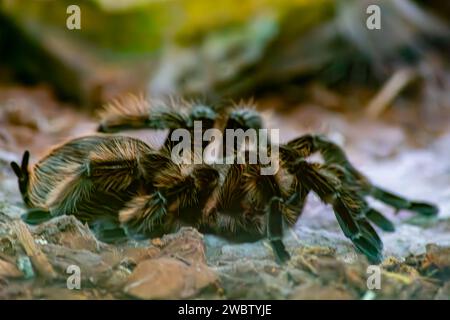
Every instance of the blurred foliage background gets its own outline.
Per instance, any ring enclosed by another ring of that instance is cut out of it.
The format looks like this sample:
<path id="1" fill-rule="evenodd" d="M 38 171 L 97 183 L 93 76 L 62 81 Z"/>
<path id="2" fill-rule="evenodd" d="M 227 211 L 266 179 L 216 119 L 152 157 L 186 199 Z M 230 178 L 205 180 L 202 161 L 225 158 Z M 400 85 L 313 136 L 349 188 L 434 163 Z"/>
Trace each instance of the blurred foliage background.
<path id="1" fill-rule="evenodd" d="M 378 116 L 401 95 L 414 100 L 433 122 L 450 113 L 450 77 L 448 71 L 450 44 L 449 27 L 450 7 L 446 1 L 395 0 L 383 1 L 349 0 L 151 0 L 2 0 L 0 10 L 0 80 L 4 83 L 49 84 L 61 98 L 70 100 L 92 109 L 126 92 L 145 92 L 153 96 L 176 95 L 199 98 L 212 101 L 275 95 L 289 102 L 313 98 L 323 105 L 337 109 L 346 106 L 366 108 L 369 115 Z M 367 7 L 370 3 L 381 6 L 381 30 L 370 30 L 366 27 Z M 66 29 L 67 7 L 75 3 L 81 8 L 81 30 Z M 347 101 L 349 96 L 356 102 Z"/>

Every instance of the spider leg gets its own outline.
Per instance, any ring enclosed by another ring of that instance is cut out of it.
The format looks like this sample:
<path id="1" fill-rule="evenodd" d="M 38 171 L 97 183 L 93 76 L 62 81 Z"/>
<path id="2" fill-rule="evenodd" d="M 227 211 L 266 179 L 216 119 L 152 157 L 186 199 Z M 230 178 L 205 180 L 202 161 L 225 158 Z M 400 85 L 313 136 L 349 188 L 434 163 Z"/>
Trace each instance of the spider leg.
<path id="1" fill-rule="evenodd" d="M 284 203 L 285 209 L 287 212 L 291 212 L 287 216 L 293 218 L 288 220 L 291 224 L 295 224 L 295 223 L 301 215 L 303 211 L 305 205 L 306 199 L 310 191 L 295 178 L 288 193 L 288 196 Z"/>
<path id="2" fill-rule="evenodd" d="M 344 152 L 340 147 L 323 136 L 319 135 L 305 135 L 289 142 L 287 146 L 294 149 L 301 157 L 307 157 L 316 151 L 320 152 L 324 160 L 325 164 L 339 166 L 345 173 L 347 181 L 366 195 L 370 195 L 377 199 L 390 205 L 397 209 L 406 209 L 427 216 L 435 216 L 438 212 L 438 208 L 432 204 L 424 202 L 415 201 L 411 201 L 402 197 L 372 185 L 370 181 L 351 164 Z M 379 219 L 381 214 L 373 214 L 372 216 L 382 223 Z M 389 229 L 386 223 L 383 224 Z M 385 217 L 383 220 L 387 220 Z"/>
<path id="3" fill-rule="evenodd" d="M 294 211 L 297 218 L 301 215 L 305 203 L 305 199 L 309 192 L 301 183 L 296 182 L 297 185 L 293 187 L 294 192 L 291 191 L 292 196 L 286 201 L 286 205 Z M 395 231 L 395 226 L 391 221 L 378 211 L 368 206 L 365 216 L 369 220 L 377 226 L 384 231 L 389 232 Z M 345 174 L 343 173 L 343 169 L 334 165 L 323 165 L 324 168 L 331 172 L 340 179 L 341 183 L 345 183 Z M 351 185 L 347 185 L 349 189 L 353 187 Z M 353 192 L 358 192 L 357 188 Z"/>
<path id="4" fill-rule="evenodd" d="M 261 175 L 261 166 L 249 164 L 245 166 L 241 182 L 243 186 L 244 195 L 245 193 L 244 207 L 251 208 L 250 211 L 253 215 L 257 215 L 258 208 L 261 208 L 266 220 L 265 223 L 265 231 L 262 227 L 260 232 L 266 236 L 272 248 L 277 263 L 282 264 L 288 261 L 290 257 L 282 240 L 283 236 L 283 223 L 287 217 L 287 207 L 283 198 L 287 196 L 282 193 L 279 177 L 275 175 Z"/>
<path id="5" fill-rule="evenodd" d="M 99 240 L 108 243 L 115 243 L 123 241 L 127 239 L 127 235 L 125 231 L 117 222 L 117 217 L 101 216 L 103 217 L 97 218 L 88 225 Z"/>
<path id="6" fill-rule="evenodd" d="M 31 225 L 36 225 L 44 222 L 47 221 L 52 218 L 49 211 L 45 209 L 41 208 L 30 208 L 32 209 L 28 209 L 25 213 L 21 215 L 22 220 Z"/>
<path id="7" fill-rule="evenodd" d="M 344 151 L 338 145 L 321 135 L 315 135 L 307 134 L 292 140 L 285 145 L 280 146 L 281 157 L 285 165 L 289 166 L 289 163 L 293 163 L 301 159 L 306 158 L 319 151 L 324 161 L 324 167 L 327 167 L 327 171 L 331 172 L 350 188 L 354 189 L 357 192 L 364 192 L 371 187 L 369 181 L 357 170 L 353 166 L 348 159 Z M 310 190 L 300 183 L 295 179 L 291 188 L 294 192 L 289 193 L 294 195 L 288 200 L 288 204 L 292 203 L 296 207 L 302 209 L 304 205 L 306 197 Z M 298 216 L 302 213 L 300 209 Z M 386 222 L 383 226 L 388 225 Z"/>
<path id="8" fill-rule="evenodd" d="M 370 207 L 366 213 L 367 220 L 368 219 L 384 231 L 389 232 L 393 232 L 395 231 L 395 227 L 393 223 L 391 221 L 378 211 Z"/>
<path id="9" fill-rule="evenodd" d="M 109 133 L 113 133 L 125 130 L 147 128 L 150 117 L 150 104 L 142 97 L 137 97 L 131 95 L 122 100 L 116 100 L 104 106 L 104 107 L 99 113 L 100 123 L 97 129 L 98 132 Z"/>
<path id="10" fill-rule="evenodd" d="M 245 130 L 250 129 L 261 129 L 263 126 L 263 121 L 260 114 L 255 109 L 247 107 L 241 108 L 236 108 L 229 110 L 228 117 L 226 125 L 226 129 L 241 129 Z"/>
<path id="11" fill-rule="evenodd" d="M 121 100 L 117 100 L 107 104 L 99 114 L 100 119 L 100 123 L 97 131 L 105 133 L 113 133 L 125 130 L 152 129 L 173 129 L 186 127 L 189 123 L 189 117 L 174 108 L 170 108 L 170 104 L 164 104 L 149 101 L 142 96 L 138 97 L 131 95 Z"/>
<path id="12" fill-rule="evenodd" d="M 398 210 L 403 209 L 409 210 L 420 214 L 426 216 L 433 216 L 437 215 L 439 210 L 435 205 L 428 203 L 424 202 L 412 201 L 390 192 L 375 186 L 373 186 L 370 195 L 379 200 L 393 207 Z"/>
<path id="13" fill-rule="evenodd" d="M 155 227 L 161 225 L 165 216 L 167 215 L 167 202 L 165 197 L 158 191 L 149 195 L 137 196 L 129 201 L 119 213 L 119 220 L 124 228 L 127 235 L 132 236 L 148 234 L 155 230 Z"/>
<path id="14" fill-rule="evenodd" d="M 348 178 L 352 178 L 353 183 L 357 184 L 362 189 L 370 189 L 370 183 L 367 178 L 354 167 L 348 159 L 342 148 L 322 135 L 304 135 L 287 143 L 287 146 L 294 149 L 301 157 L 305 158 L 316 152 L 319 152 L 323 158 L 326 165 L 337 165 L 345 169 Z"/>
<path id="15" fill-rule="evenodd" d="M 340 180 L 340 181 L 347 189 L 352 191 L 352 192 L 361 194 L 361 196 L 365 196 L 368 192 L 363 188 L 361 191 L 361 186 L 358 182 L 354 180 L 353 175 L 349 173 L 347 169 L 338 164 L 324 164 L 323 166 L 327 171 L 332 173 L 336 177 Z M 376 225 L 383 230 L 389 232 L 395 231 L 395 227 L 393 223 L 386 217 L 376 210 L 367 206 L 366 218 L 367 218 Z"/>
<path id="16" fill-rule="evenodd" d="M 331 174 L 327 174 L 326 170 L 321 164 L 311 164 L 303 160 L 299 160 L 290 169 L 291 172 L 297 175 L 297 179 L 308 189 L 312 190 L 324 202 L 332 205 L 335 214 L 339 224 L 345 235 L 353 242 L 357 249 L 367 256 L 371 262 L 378 263 L 382 260 L 382 253 L 383 245 L 379 237 L 373 228 L 367 220 L 365 214 L 368 210 L 367 204 L 361 196 L 350 190 L 335 177 Z"/>
<path id="17" fill-rule="evenodd" d="M 272 197 L 269 202 L 267 209 L 267 237 L 272 248 L 276 259 L 277 263 L 282 264 L 286 262 L 290 259 L 290 256 L 286 249 L 284 244 L 282 240 L 283 232 L 283 217 L 281 208 L 282 204 L 282 199 L 278 197 Z"/>

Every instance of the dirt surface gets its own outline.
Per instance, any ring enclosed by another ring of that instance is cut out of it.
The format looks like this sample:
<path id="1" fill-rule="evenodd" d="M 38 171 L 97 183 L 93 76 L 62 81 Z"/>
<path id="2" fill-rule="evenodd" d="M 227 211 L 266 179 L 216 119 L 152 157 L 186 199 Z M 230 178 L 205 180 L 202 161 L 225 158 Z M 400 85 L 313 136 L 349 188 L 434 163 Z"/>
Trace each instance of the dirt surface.
<path id="1" fill-rule="evenodd" d="M 120 245 L 110 245 L 98 242 L 88 228 L 72 217 L 60 217 L 37 227 L 27 226 L 18 219 L 24 210 L 9 162 L 20 158 L 23 150 L 29 149 L 34 162 L 52 145 L 74 136 L 92 133 L 96 127 L 94 119 L 54 100 L 45 88 L 30 89 L 4 88 L 0 92 L 0 299 L 124 299 L 128 298 L 151 299 L 179 298 L 360 299 L 450 299 L 450 126 L 435 132 L 423 129 L 414 117 L 408 117 L 409 110 L 392 110 L 380 120 L 369 120 L 361 114 L 338 112 L 313 105 L 292 106 L 289 110 L 281 112 L 266 111 L 268 127 L 279 128 L 283 142 L 306 132 L 324 133 L 344 147 L 353 163 L 379 185 L 408 197 L 430 201 L 439 205 L 440 213 L 437 218 L 425 219 L 404 211 L 397 213 L 381 203 L 372 204 L 396 223 L 396 233 L 379 232 L 385 245 L 385 259 L 381 266 L 381 289 L 368 290 L 369 265 L 363 256 L 356 254 L 351 242 L 344 237 L 330 208 L 324 205 L 314 196 L 310 196 L 306 207 L 294 230 L 286 232 L 285 242 L 292 256 L 291 261 L 283 266 L 277 265 L 266 241 L 252 243 L 234 244 L 212 235 L 201 235 L 194 229 L 186 228 L 160 239 L 127 242 Z M 79 290 L 68 290 L 68 268 L 73 265 L 80 267 L 81 282 Z M 265 110 L 284 103 L 268 99 L 257 103 Z M 150 142 L 155 140 L 151 133 L 140 133 L 143 139 Z"/>

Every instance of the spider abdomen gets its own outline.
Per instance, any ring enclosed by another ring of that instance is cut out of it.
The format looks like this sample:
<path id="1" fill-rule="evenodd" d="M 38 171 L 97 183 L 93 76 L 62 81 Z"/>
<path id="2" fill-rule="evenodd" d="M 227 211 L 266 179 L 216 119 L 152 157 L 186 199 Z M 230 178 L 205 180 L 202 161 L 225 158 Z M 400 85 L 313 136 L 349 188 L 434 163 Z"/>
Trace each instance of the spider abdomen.
<path id="1" fill-rule="evenodd" d="M 48 210 L 51 216 L 63 214 L 74 214 L 86 221 L 89 216 L 109 214 L 116 212 L 130 199 L 139 192 L 145 190 L 146 186 L 138 159 L 152 151 L 144 142 L 134 138 L 94 135 L 75 139 L 55 148 L 36 164 L 29 174 L 28 193 L 28 207 Z"/>

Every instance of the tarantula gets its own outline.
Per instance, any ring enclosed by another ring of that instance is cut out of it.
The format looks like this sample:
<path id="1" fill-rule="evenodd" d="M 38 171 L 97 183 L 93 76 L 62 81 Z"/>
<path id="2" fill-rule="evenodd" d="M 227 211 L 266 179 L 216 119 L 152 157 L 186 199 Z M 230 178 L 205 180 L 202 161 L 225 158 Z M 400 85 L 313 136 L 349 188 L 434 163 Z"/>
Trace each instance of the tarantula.
<path id="1" fill-rule="evenodd" d="M 290 257 L 282 242 L 284 224 L 292 227 L 301 215 L 307 195 L 311 190 L 325 203 L 331 205 L 342 231 L 371 262 L 378 263 L 382 260 L 383 244 L 371 223 L 386 231 L 394 231 L 394 224 L 366 202 L 365 197 L 371 196 L 397 209 L 406 209 L 428 216 L 436 215 L 438 210 L 433 204 L 411 201 L 375 186 L 351 164 L 341 148 L 321 135 L 305 135 L 279 146 L 279 170 L 273 175 L 261 175 L 260 170 L 264 165 L 259 163 L 205 164 L 175 163 L 171 157 L 172 146 L 171 133 L 179 127 L 194 132 L 194 121 L 201 121 L 203 131 L 211 128 L 222 129 L 259 129 L 263 127 L 262 118 L 256 110 L 241 103 L 230 107 L 212 107 L 193 103 L 163 104 L 153 103 L 143 98 L 133 97 L 121 102 L 110 103 L 100 114 L 101 121 L 98 134 L 74 139 L 54 148 L 32 168 L 28 168 L 29 152 L 24 153 L 21 166 L 13 162 L 11 166 L 18 178 L 20 192 L 26 205 L 29 209 L 23 218 L 29 223 L 38 223 L 63 214 L 72 214 L 88 224 L 102 240 L 111 241 L 118 238 L 138 236 L 153 237 L 172 232 L 185 225 L 193 226 L 206 233 L 212 233 L 236 240 L 251 241 L 267 236 L 277 262 L 287 261 Z M 162 148 L 155 149 L 139 139 L 109 134 L 122 129 L 169 129 L 169 134 Z M 309 156 L 316 152 L 321 154 L 323 160 L 320 164 L 307 161 Z M 246 156 L 250 156 L 251 150 L 246 150 Z"/>

